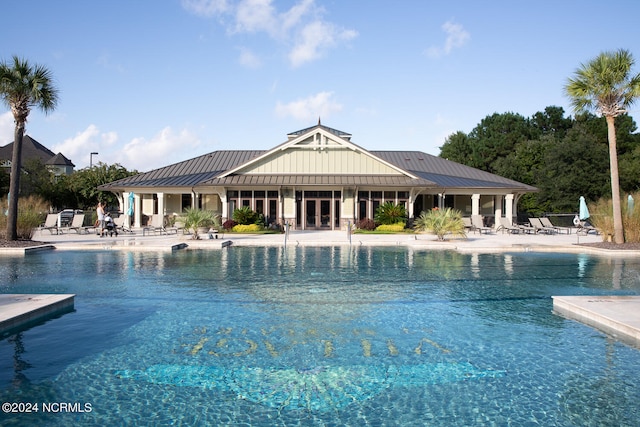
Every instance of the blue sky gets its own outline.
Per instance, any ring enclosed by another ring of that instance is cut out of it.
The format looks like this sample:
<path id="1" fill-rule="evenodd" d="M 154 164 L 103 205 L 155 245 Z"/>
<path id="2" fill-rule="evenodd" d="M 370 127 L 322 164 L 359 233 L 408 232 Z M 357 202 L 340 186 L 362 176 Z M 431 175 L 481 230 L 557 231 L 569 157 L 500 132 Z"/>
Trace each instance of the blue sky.
<path id="1" fill-rule="evenodd" d="M 418 150 L 437 155 L 447 136 L 457 131 L 470 132 L 487 114 L 513 112 L 527 117 L 554 104 L 573 114 L 562 87 L 578 66 L 606 50 L 627 49 L 640 61 L 640 3 L 635 0 L 609 2 L 595 1 L 481 1 L 377 0 L 113 0 L 108 2 L 23 0 L 4 3 L 0 40 L 0 60 L 7 61 L 14 54 L 50 68 L 60 91 L 60 102 L 55 112 L 46 116 L 35 110 L 30 115 L 26 132 L 47 147 L 70 158 L 79 169 L 89 165 L 89 152 L 99 152 L 93 162 L 119 163 L 128 169 L 146 171 L 213 151 L 225 149 L 269 149 L 286 140 L 286 134 L 316 124 L 320 116 L 323 124 L 353 134 L 352 141 L 368 149 Z M 13 118 L 4 104 L 0 108 L 0 146 L 13 141 Z M 640 105 L 630 112 L 639 124 Z"/>

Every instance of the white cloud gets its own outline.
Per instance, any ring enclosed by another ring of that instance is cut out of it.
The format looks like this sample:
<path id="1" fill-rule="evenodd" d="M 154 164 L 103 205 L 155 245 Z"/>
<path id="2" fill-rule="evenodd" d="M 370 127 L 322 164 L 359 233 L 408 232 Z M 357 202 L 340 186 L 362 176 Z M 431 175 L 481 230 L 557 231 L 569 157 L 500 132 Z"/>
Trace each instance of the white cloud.
<path id="1" fill-rule="evenodd" d="M 444 55 L 450 54 L 453 49 L 463 47 L 470 39 L 470 34 L 463 27 L 463 26 L 452 21 L 448 21 L 443 24 L 441 28 L 448 35 L 443 46 L 433 46 L 426 50 L 427 57 L 438 58 Z"/>
<path id="2" fill-rule="evenodd" d="M 231 23 L 226 27 L 231 34 L 255 34 L 259 36 L 264 33 L 277 42 L 293 46 L 288 55 L 289 60 L 293 66 L 299 66 L 305 63 L 322 57 L 330 48 L 334 48 L 341 42 L 349 41 L 358 35 L 356 31 L 342 29 L 337 26 L 322 19 L 324 11 L 321 7 L 316 6 L 315 0 L 299 0 L 287 10 L 283 12 L 278 11 L 273 0 L 239 0 L 235 1 L 211 0 L 183 0 L 182 5 L 187 10 L 203 17 L 231 18 Z M 242 56 L 239 62 L 244 63 Z"/>
<path id="3" fill-rule="evenodd" d="M 0 115 L 0 145 L 4 146 L 10 143 L 14 140 L 14 135 L 15 127 L 13 115 L 10 110 L 5 113 Z"/>
<path id="4" fill-rule="evenodd" d="M 347 41 L 352 39 L 358 35 L 355 31 L 337 29 L 334 25 L 319 21 L 315 21 L 307 25 L 300 31 L 295 44 L 289 55 L 290 63 L 295 67 L 322 57 L 327 50 L 335 46 L 340 41 Z"/>
<path id="5" fill-rule="evenodd" d="M 235 14 L 235 31 L 239 33 L 254 33 L 264 31 L 271 35 L 275 35 L 277 26 L 277 18 L 275 10 L 271 4 L 271 0 L 243 0 L 237 6 Z"/>
<path id="6" fill-rule="evenodd" d="M 101 133 L 96 125 L 91 124 L 84 130 L 77 133 L 74 137 L 66 139 L 60 144 L 50 147 L 54 153 L 61 153 L 76 164 L 76 170 L 90 165 L 90 152 L 98 152 L 99 154 L 93 157 L 93 162 L 111 163 L 109 158 L 109 154 L 118 140 L 118 136 L 116 132 L 111 132 Z"/>
<path id="7" fill-rule="evenodd" d="M 119 163 L 129 170 L 135 169 L 139 171 L 147 171 L 193 157 L 197 155 L 196 150 L 200 144 L 200 140 L 188 130 L 184 129 L 177 133 L 173 131 L 171 127 L 166 127 L 150 139 L 142 137 L 134 138 L 121 149 L 115 157 L 115 162 Z"/>
<path id="8" fill-rule="evenodd" d="M 333 92 L 321 92 L 317 94 L 285 104 L 278 103 L 276 107 L 276 114 L 281 117 L 292 117 L 299 120 L 309 121 L 313 119 L 329 117 L 333 113 L 338 112 L 342 110 L 342 105 L 333 100 Z"/>
<path id="9" fill-rule="evenodd" d="M 240 64 L 248 68 L 259 68 L 262 64 L 262 62 L 258 56 L 248 48 L 240 48 L 240 55 L 239 60 Z"/>
<path id="10" fill-rule="evenodd" d="M 225 13 L 229 8 L 227 0 L 182 0 L 182 4 L 183 8 L 199 16 L 206 17 L 211 17 L 221 13 Z"/>

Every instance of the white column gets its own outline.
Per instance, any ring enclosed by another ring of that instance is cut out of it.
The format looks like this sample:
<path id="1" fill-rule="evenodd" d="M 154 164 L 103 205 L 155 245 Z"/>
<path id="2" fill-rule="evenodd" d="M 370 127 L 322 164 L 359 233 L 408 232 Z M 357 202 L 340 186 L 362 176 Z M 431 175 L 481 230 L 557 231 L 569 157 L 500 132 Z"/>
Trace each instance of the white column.
<path id="1" fill-rule="evenodd" d="M 165 212 L 165 207 L 164 193 L 157 193 L 158 205 L 158 215 L 159 215 L 163 218 L 164 218 Z"/>
<path id="2" fill-rule="evenodd" d="M 472 215 L 479 215 L 480 213 L 480 194 L 472 194 Z"/>
<path id="3" fill-rule="evenodd" d="M 514 196 L 513 194 L 507 194 L 505 197 L 505 217 L 508 219 L 509 223 L 513 225 L 513 218 L 514 212 L 513 208 Z"/>
<path id="4" fill-rule="evenodd" d="M 142 217 L 142 202 L 141 197 L 139 193 L 135 193 L 134 196 L 134 227 L 138 228 L 141 227 Z"/>
<path id="5" fill-rule="evenodd" d="M 500 219 L 502 216 L 502 200 L 503 196 L 499 195 L 495 195 L 494 200 L 494 218 L 495 216 L 494 224 L 494 228 L 498 228 L 500 225 Z"/>

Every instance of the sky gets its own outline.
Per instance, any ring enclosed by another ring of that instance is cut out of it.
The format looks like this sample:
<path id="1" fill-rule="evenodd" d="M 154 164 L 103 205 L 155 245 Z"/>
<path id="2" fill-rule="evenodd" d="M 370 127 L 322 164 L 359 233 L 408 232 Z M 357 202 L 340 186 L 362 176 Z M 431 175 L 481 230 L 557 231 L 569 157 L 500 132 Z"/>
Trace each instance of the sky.
<path id="1" fill-rule="evenodd" d="M 352 134 L 352 142 L 370 150 L 418 150 L 437 156 L 447 137 L 458 131 L 469 133 L 484 117 L 497 113 L 513 112 L 529 117 L 548 106 L 560 106 L 574 115 L 563 88 L 576 69 L 602 52 L 627 48 L 640 62 L 640 1 L 630 0 L 607 2 L 588 0 L 487 1 L 373 0 L 157 0 L 65 1 L 25 0 L 3 3 L 0 31 L 0 61 L 9 61 L 15 55 L 50 69 L 59 92 L 59 104 L 48 116 L 34 108 L 29 117 L 26 133 L 56 153 L 61 152 L 80 169 L 92 163 L 120 164 L 129 170 L 147 171 L 218 150 L 254 149 L 268 150 L 285 141 L 287 134 L 319 123 Z M 14 122 L 8 107 L 0 103 L 0 146 L 13 142 Z M 640 103 L 629 112 L 639 124 Z"/>

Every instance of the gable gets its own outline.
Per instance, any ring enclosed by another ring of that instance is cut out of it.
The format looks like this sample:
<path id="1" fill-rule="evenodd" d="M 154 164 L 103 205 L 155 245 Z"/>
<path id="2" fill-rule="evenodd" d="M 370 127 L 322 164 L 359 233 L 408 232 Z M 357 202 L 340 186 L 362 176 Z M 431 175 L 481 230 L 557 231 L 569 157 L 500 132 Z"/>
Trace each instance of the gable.
<path id="1" fill-rule="evenodd" d="M 224 173 L 220 177 L 238 174 L 246 175 L 263 174 L 275 175 L 279 174 L 316 175 L 390 175 L 415 177 L 406 171 L 356 145 L 321 126 L 316 126 L 308 131 L 273 149 L 261 156 L 237 168 Z"/>

